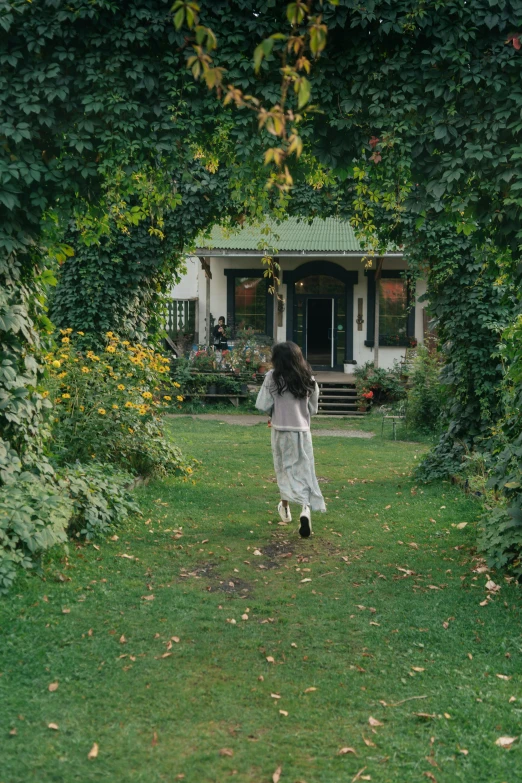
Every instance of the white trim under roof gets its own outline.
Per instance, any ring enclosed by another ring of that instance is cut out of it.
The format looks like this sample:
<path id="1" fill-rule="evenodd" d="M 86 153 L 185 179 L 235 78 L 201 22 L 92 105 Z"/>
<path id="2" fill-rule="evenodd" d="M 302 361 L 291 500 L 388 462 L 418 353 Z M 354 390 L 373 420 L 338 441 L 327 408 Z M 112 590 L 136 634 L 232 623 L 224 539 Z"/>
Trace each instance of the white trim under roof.
<path id="1" fill-rule="evenodd" d="M 302 251 L 281 251 L 271 254 L 280 257 L 300 257 L 312 255 L 319 255 L 323 257 L 334 258 L 357 258 L 372 257 L 393 258 L 403 258 L 404 253 L 394 253 L 374 254 L 359 252 L 338 252 L 315 250 L 304 250 Z M 267 255 L 268 251 L 237 250 L 207 249 L 198 248 L 194 251 L 193 255 L 197 256 L 212 257 L 216 258 L 221 257 L 246 257 L 261 258 Z"/>

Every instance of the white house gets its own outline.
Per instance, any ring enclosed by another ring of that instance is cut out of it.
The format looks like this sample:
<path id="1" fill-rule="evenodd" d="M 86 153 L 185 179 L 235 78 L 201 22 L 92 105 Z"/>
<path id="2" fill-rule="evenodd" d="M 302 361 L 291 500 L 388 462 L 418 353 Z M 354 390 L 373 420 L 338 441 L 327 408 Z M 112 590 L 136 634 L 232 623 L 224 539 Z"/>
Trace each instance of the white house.
<path id="1" fill-rule="evenodd" d="M 358 364 L 373 360 L 375 313 L 375 260 L 371 269 L 365 269 L 365 256 L 349 223 L 334 219 L 313 219 L 311 223 L 292 217 L 280 224 L 267 220 L 263 227 L 245 226 L 232 234 L 219 226 L 213 229 L 209 239 L 202 240 L 194 255 L 187 259 L 187 274 L 172 290 L 171 328 L 194 332 L 195 342 L 209 344 L 210 327 L 223 315 L 231 331 L 240 325 L 249 326 L 278 340 L 292 340 L 299 344 L 313 369 L 327 371 L 342 370 L 345 363 Z M 423 341 L 426 328 L 424 305 L 417 300 L 426 290 L 425 281 L 417 281 L 415 291 L 410 291 L 402 274 L 406 264 L 401 252 L 389 252 L 384 255 L 379 303 L 379 366 L 387 368 L 403 357 L 407 346 Z M 279 291 L 282 301 L 274 318 L 274 297 L 269 293 L 262 260 L 267 251 L 275 257 L 281 266 Z"/>

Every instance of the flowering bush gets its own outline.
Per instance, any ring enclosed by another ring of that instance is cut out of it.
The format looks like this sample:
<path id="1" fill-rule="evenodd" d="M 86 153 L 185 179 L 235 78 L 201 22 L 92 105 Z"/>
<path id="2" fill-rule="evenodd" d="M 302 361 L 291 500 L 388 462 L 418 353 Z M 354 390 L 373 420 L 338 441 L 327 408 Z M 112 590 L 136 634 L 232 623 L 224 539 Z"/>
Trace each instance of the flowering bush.
<path id="1" fill-rule="evenodd" d="M 354 368 L 355 383 L 358 394 L 374 404 L 381 404 L 385 401 L 389 402 L 401 399 L 405 396 L 405 392 L 404 387 L 400 380 L 401 369 L 399 363 L 394 363 L 393 368 L 387 370 L 382 368 L 375 368 L 373 362 L 368 362 Z"/>
<path id="2" fill-rule="evenodd" d="M 165 438 L 160 413 L 163 408 L 174 403 L 180 404 L 183 400 L 178 383 L 169 379 L 169 360 L 149 348 L 120 340 L 111 331 L 106 334 L 104 348 L 98 353 L 75 346 L 76 334 L 81 338 L 83 333 L 65 329 L 60 332 L 58 347 L 46 356 L 49 375 L 47 389 L 42 393 L 53 401 L 53 454 L 62 463 L 98 461 L 109 462 L 142 475 L 157 473 L 192 473 L 192 466 L 184 461 L 180 451 Z"/>
<path id="3" fill-rule="evenodd" d="M 211 372 L 216 371 L 217 367 L 216 357 L 212 352 L 204 350 L 197 350 L 191 357 L 191 362 L 193 369 L 202 372 Z"/>

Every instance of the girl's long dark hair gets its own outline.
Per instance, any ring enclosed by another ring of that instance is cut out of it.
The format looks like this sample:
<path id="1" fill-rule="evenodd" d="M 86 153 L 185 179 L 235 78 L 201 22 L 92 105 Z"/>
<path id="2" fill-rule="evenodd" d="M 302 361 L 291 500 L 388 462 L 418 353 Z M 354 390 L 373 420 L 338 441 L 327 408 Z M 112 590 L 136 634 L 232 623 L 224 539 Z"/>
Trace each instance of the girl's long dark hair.
<path id="1" fill-rule="evenodd" d="M 311 394 L 315 387 L 315 383 L 312 377 L 312 371 L 310 366 L 304 358 L 298 345 L 293 342 L 289 341 L 275 344 L 272 349 L 273 381 L 280 396 L 287 390 L 296 398 L 303 399 Z"/>

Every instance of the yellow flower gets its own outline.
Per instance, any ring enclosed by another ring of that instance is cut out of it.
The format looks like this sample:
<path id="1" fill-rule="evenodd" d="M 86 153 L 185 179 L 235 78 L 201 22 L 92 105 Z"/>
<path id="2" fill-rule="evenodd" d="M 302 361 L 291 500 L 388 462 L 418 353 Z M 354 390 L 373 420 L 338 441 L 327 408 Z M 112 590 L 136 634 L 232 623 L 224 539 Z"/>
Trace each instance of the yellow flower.
<path id="1" fill-rule="evenodd" d="M 63 337 L 61 340 L 61 342 L 65 344 L 70 343 L 70 341 L 69 337 Z"/>
<path id="2" fill-rule="evenodd" d="M 62 399 L 70 399 L 71 395 L 69 393 L 66 393 L 62 394 Z"/>
<path id="3" fill-rule="evenodd" d="M 49 391 L 46 391 L 42 392 L 42 398 L 47 398 L 49 395 Z"/>
<path id="4" fill-rule="evenodd" d="M 108 331 L 107 333 L 106 331 L 106 337 L 111 338 L 113 337 L 113 333 L 112 331 Z"/>
<path id="5" fill-rule="evenodd" d="M 61 366 L 61 362 L 59 360 L 55 360 L 52 362 L 52 366 L 56 368 L 59 368 Z"/>
<path id="6" fill-rule="evenodd" d="M 120 407 L 116 404 L 113 404 L 112 407 L 113 409 L 118 410 L 119 408 Z"/>
<path id="7" fill-rule="evenodd" d="M 132 402 L 131 401 L 127 401 L 126 403 L 125 401 L 125 405 L 124 407 L 128 408 L 132 408 L 134 407 Z"/>
<path id="8" fill-rule="evenodd" d="M 189 475 L 190 474 L 193 472 L 191 467 L 187 467 L 186 471 Z"/>
<path id="9" fill-rule="evenodd" d="M 147 408 L 144 406 L 140 406 L 138 410 L 140 415 L 145 415 L 147 412 Z"/>
<path id="10" fill-rule="evenodd" d="M 184 396 L 178 395 L 177 395 L 176 399 L 180 402 L 182 402 L 184 398 L 182 397 Z"/>
<path id="11" fill-rule="evenodd" d="M 124 346 L 128 346 L 130 345 L 129 341 L 125 341 L 127 340 L 124 341 L 123 340 L 121 344 Z"/>
<path id="12" fill-rule="evenodd" d="M 115 346 L 111 345 L 109 345 L 108 347 L 107 345 L 106 351 L 110 353 L 115 353 L 116 351 L 116 350 Z"/>
<path id="13" fill-rule="evenodd" d="M 84 336 L 85 333 L 82 331 L 77 331 L 77 334 L 83 336 Z"/>
<path id="14" fill-rule="evenodd" d="M 168 395 L 164 395 L 164 399 L 168 401 L 170 401 L 172 399 L 171 396 Z"/>
<path id="15" fill-rule="evenodd" d="M 133 434 L 134 432 L 134 430 L 133 429 L 129 427 L 128 429 L 129 433 Z"/>
<path id="16" fill-rule="evenodd" d="M 153 396 L 151 392 L 147 391 L 142 393 L 142 397 L 145 399 L 152 399 Z"/>
<path id="17" fill-rule="evenodd" d="M 89 373 L 90 371 L 88 367 L 84 366 L 81 369 L 82 372 L 85 373 Z"/>
<path id="18" fill-rule="evenodd" d="M 84 411 L 84 407 L 85 406 L 81 405 L 80 404 L 79 409 L 82 413 Z"/>
<path id="19" fill-rule="evenodd" d="M 98 412 L 101 415 L 105 415 L 106 413 L 106 412 L 104 408 L 100 408 L 99 407 Z"/>
<path id="20" fill-rule="evenodd" d="M 65 371 L 61 373 L 56 376 L 60 379 L 64 378 L 64 376 L 65 378 L 67 374 Z"/>
<path id="21" fill-rule="evenodd" d="M 180 388 L 180 384 L 178 382 L 174 382 L 173 384 L 176 388 Z"/>
<path id="22" fill-rule="evenodd" d="M 125 386 L 123 384 L 119 384 L 117 388 L 121 391 L 125 390 Z"/>

